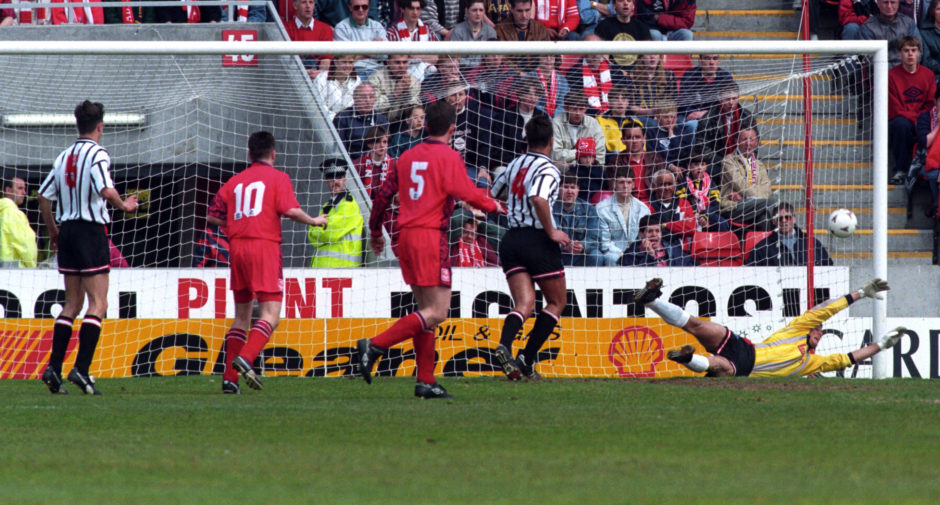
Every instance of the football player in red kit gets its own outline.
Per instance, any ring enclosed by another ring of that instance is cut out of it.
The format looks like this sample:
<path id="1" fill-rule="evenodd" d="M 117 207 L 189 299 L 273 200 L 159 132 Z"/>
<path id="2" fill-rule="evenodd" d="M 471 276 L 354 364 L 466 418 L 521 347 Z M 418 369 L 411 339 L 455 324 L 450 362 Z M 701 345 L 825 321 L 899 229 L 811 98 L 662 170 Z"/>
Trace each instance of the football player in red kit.
<path id="1" fill-rule="evenodd" d="M 403 278 L 411 287 L 418 305 L 418 310 L 402 318 L 385 331 L 371 339 L 360 339 L 357 344 L 359 370 L 366 382 L 370 383 L 373 364 L 390 347 L 408 339 L 413 339 L 417 368 L 416 396 L 424 398 L 445 398 L 451 396 L 435 380 L 435 327 L 446 319 L 451 299 L 451 276 L 448 238 L 449 222 L 457 199 L 488 212 L 504 211 L 501 204 L 476 187 L 467 175 L 465 164 L 459 154 L 449 146 L 455 128 L 456 112 L 450 104 L 442 100 L 430 104 L 426 111 L 427 140 L 402 154 L 395 167 L 375 194 L 370 222 L 372 251 L 379 255 L 385 247 L 381 224 L 382 217 L 396 193 L 399 199 L 398 225 L 400 230 L 398 252 Z"/>
<path id="2" fill-rule="evenodd" d="M 312 217 L 302 210 L 295 196 L 291 180 L 287 174 L 274 168 L 275 150 L 275 138 L 270 132 L 261 131 L 250 134 L 248 145 L 252 164 L 228 180 L 218 192 L 209 210 L 208 222 L 222 227 L 229 238 L 230 248 L 231 288 L 234 293 L 235 319 L 225 338 L 226 365 L 222 386 L 223 393 L 239 394 L 238 373 L 242 374 L 251 388 L 262 389 L 262 382 L 251 366 L 278 324 L 283 291 L 283 260 L 280 246 L 282 241 L 280 220 L 282 216 L 310 226 L 327 226 L 326 216 Z M 260 317 L 248 333 L 254 297 L 259 301 Z"/>

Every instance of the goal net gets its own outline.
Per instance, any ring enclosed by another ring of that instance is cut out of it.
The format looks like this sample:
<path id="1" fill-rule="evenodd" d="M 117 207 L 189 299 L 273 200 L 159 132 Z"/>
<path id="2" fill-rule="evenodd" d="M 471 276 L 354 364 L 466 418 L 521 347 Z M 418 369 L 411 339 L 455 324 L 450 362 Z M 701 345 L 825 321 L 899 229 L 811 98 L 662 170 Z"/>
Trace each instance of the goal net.
<path id="1" fill-rule="evenodd" d="M 289 173 L 302 208 L 315 216 L 330 202 L 354 204 L 364 221 L 338 237 L 283 220 L 284 295 L 281 324 L 255 364 L 264 375 L 345 376 L 356 374 L 351 361 L 357 339 L 375 335 L 416 307 L 390 247 L 377 258 L 368 251 L 370 192 L 385 177 L 385 156 L 393 159 L 422 138 L 422 103 L 448 99 L 460 110 L 453 145 L 468 162 L 468 175 L 483 189 L 525 147 L 522 126 L 533 113 L 554 116 L 554 159 L 576 189 L 562 188 L 555 213 L 557 224 L 579 242 L 566 273 L 569 301 L 559 325 L 539 355 L 538 372 L 547 377 L 663 377 L 692 374 L 664 358 L 667 350 L 696 341 L 632 301 L 634 293 L 652 276 L 664 279 L 664 298 L 758 343 L 808 309 L 810 291 L 815 303 L 846 294 L 884 266 L 885 190 L 875 171 L 872 94 L 848 92 L 871 83 L 857 62 L 875 51 L 869 45 L 853 51 L 821 45 L 785 46 L 772 55 L 761 45 L 697 43 L 678 55 L 664 44 L 617 45 L 571 44 L 537 45 L 482 43 L 476 56 L 459 44 L 304 45 L 303 54 L 333 53 L 332 79 L 307 75 L 315 57 L 297 57 L 297 45 L 262 42 L 232 46 L 214 42 L 230 24 L 190 31 L 204 40 L 167 44 L 147 55 L 139 44 L 157 30 L 121 34 L 132 41 L 85 45 L 90 54 L 63 54 L 64 48 L 0 41 L 0 141 L 4 180 L 21 177 L 29 189 L 23 208 L 39 244 L 37 268 L 6 261 L 0 280 L 0 378 L 38 378 L 49 359 L 53 319 L 64 303 L 63 283 L 39 217 L 36 192 L 57 154 L 75 139 L 71 110 L 85 98 L 105 103 L 104 146 L 112 156 L 111 175 L 122 195 L 137 193 L 142 206 L 134 216 L 113 211 L 109 232 L 113 244 L 108 313 L 91 373 L 101 377 L 222 373 L 223 339 L 234 313 L 224 231 L 206 224 L 207 209 L 220 186 L 248 163 L 247 137 L 256 130 L 270 130 L 277 139 L 276 167 Z M 507 223 L 458 204 L 450 229 L 451 260 L 454 266 L 451 317 L 437 329 L 438 376 L 498 375 L 493 354 L 511 299 L 495 253 Z M 884 306 L 863 305 L 827 320 L 819 354 L 858 349 L 884 321 Z M 407 342 L 378 362 L 378 375 L 413 375 L 416 362 Z M 629 196 L 654 209 L 643 224 L 662 230 L 662 241 L 648 253 L 636 214 L 623 219 Z M 825 224 L 831 210 L 850 208 L 858 218 L 858 229 L 849 238 L 834 238 Z M 781 221 L 775 218 L 781 202 L 801 232 L 796 239 L 766 240 Z M 336 198 L 321 168 L 327 163 L 346 169 L 347 198 Z M 872 377 L 869 363 L 846 369 L 845 376 Z M 259 28 L 260 40 L 281 40 L 269 26 Z M 371 65 L 377 69 L 359 85 L 353 75 Z M 394 239 L 396 229 L 390 214 L 382 232 Z M 78 344 L 74 338 L 64 368 L 69 370 Z M 799 259 L 811 250 L 817 264 L 804 266 Z M 520 350 L 533 318 L 516 337 Z M 633 191 L 623 191 L 622 179 L 632 179 Z M 402 58 L 404 73 L 389 70 Z"/>

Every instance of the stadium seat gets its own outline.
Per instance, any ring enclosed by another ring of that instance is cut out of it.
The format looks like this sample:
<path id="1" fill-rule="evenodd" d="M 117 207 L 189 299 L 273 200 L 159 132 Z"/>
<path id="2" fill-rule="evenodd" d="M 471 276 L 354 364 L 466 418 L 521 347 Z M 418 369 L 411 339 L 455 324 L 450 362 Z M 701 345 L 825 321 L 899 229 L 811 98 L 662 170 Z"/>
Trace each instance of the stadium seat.
<path id="1" fill-rule="evenodd" d="M 734 232 L 696 232 L 693 237 L 691 255 L 699 266 L 739 266 L 743 264 L 743 259 L 740 241 Z"/>
<path id="2" fill-rule="evenodd" d="M 772 233 L 771 231 L 748 231 L 745 237 L 744 242 L 743 258 L 747 258 L 753 248 Z"/>

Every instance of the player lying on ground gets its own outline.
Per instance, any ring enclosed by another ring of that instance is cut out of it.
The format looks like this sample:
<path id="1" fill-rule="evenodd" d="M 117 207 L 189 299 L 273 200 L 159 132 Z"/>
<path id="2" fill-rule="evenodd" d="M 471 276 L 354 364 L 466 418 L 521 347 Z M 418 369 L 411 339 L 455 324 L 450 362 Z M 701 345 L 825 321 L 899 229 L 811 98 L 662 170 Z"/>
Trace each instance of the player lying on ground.
<path id="1" fill-rule="evenodd" d="M 874 279 L 858 290 L 816 306 L 793 320 L 761 343 L 753 344 L 747 339 L 738 336 L 722 325 L 694 317 L 677 305 L 657 299 L 662 295 L 662 279 L 654 278 L 646 283 L 646 287 L 636 294 L 635 301 L 646 306 L 670 324 L 683 329 L 693 335 L 712 356 L 695 354 L 691 344 L 667 353 L 668 358 L 696 372 L 707 372 L 709 376 L 799 376 L 842 369 L 862 361 L 896 344 L 907 330 L 901 326 L 886 333 L 879 341 L 846 354 L 817 355 L 813 353 L 822 336 L 822 323 L 857 300 L 868 297 L 882 299 L 878 293 L 889 289 L 887 282 L 881 279 Z"/>

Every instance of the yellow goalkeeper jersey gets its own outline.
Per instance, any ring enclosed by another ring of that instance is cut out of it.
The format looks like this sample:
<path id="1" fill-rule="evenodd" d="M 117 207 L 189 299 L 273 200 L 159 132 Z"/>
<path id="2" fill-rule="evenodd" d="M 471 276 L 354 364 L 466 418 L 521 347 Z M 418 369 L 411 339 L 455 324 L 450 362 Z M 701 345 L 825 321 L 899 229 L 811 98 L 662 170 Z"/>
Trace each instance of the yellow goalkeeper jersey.
<path id="1" fill-rule="evenodd" d="M 817 306 L 791 321 L 787 326 L 775 332 L 765 341 L 755 344 L 755 362 L 750 376 L 761 377 L 801 376 L 821 372 L 843 369 L 851 364 L 848 354 L 834 354 L 822 356 L 809 352 L 807 337 L 810 330 L 849 306 L 849 298 L 841 297 Z"/>

